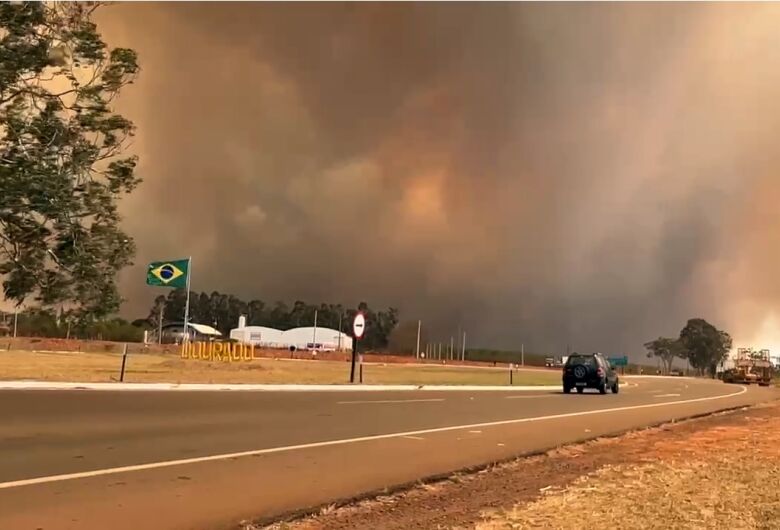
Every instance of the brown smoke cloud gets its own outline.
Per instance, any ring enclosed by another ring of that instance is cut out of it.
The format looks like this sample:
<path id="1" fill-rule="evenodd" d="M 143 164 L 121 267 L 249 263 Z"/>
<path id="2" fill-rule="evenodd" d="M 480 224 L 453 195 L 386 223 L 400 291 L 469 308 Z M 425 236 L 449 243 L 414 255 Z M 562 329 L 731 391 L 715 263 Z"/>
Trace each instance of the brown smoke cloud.
<path id="1" fill-rule="evenodd" d="M 193 254 L 194 289 L 232 292 L 247 298 L 325 300 L 400 306 L 404 318 L 421 319 L 444 339 L 461 323 L 475 344 L 561 351 L 569 342 L 575 349 L 641 353 L 641 343 L 660 334 L 675 335 L 688 317 L 701 316 L 732 332 L 739 341 L 777 341 L 772 316 L 779 300 L 778 259 L 780 183 L 776 174 L 780 76 L 780 5 L 668 4 L 127 4 L 106 8 L 100 21 L 111 44 L 136 47 L 144 67 L 140 81 L 124 93 L 120 105 L 140 128 L 134 149 L 142 156 L 143 185 L 124 205 L 127 226 L 140 247 L 136 266 L 123 279 L 128 312 L 143 312 L 154 293 L 141 285 L 145 261 Z"/>

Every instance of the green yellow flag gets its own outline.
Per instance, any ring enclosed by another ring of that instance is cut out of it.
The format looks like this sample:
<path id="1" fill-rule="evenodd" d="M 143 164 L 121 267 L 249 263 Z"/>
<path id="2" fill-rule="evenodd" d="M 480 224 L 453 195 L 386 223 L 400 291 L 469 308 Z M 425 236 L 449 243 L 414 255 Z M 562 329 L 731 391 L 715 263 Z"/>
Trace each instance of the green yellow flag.
<path id="1" fill-rule="evenodd" d="M 181 259 L 179 260 L 163 261 L 153 262 L 148 265 L 147 272 L 147 284 L 157 286 L 180 288 L 187 288 L 187 278 L 189 271 L 189 259 Z"/>

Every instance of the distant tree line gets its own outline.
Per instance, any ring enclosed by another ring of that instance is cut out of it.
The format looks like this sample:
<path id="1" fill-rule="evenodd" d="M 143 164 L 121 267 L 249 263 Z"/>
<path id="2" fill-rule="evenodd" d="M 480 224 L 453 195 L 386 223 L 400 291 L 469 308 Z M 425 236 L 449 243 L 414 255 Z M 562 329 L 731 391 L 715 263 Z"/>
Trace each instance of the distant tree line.
<path id="1" fill-rule="evenodd" d="M 732 347 L 732 338 L 727 332 L 720 330 L 702 318 L 689 319 L 677 338 L 660 337 L 645 344 L 649 357 L 656 357 L 663 363 L 664 373 L 670 373 L 675 358 L 685 359 L 701 375 L 708 374 L 712 376 L 716 374 L 717 368 L 727 357 Z"/>
<path id="2" fill-rule="evenodd" d="M 144 329 L 118 317 L 98 319 L 84 318 L 83 313 L 49 308 L 29 308 L 19 312 L 16 318 L 17 335 L 27 337 L 66 338 L 128 342 L 139 342 L 143 340 Z M 11 335 L 13 331 L 14 313 L 5 313 L 0 318 L 0 335 Z"/>
<path id="3" fill-rule="evenodd" d="M 281 330 L 314 325 L 314 316 L 316 310 L 318 327 L 339 328 L 346 333 L 351 334 L 352 321 L 358 310 L 364 312 L 367 322 L 367 327 L 362 343 L 367 349 L 382 349 L 388 347 L 389 337 L 398 324 L 398 309 L 391 307 L 385 310 L 374 311 L 363 301 L 356 308 L 346 308 L 342 305 L 329 303 L 311 304 L 299 300 L 290 305 L 280 301 L 269 304 L 261 300 L 256 299 L 245 301 L 233 295 L 216 292 L 209 293 L 190 291 L 190 322 L 211 325 L 227 337 L 231 329 L 237 327 L 240 315 L 245 315 L 247 325 L 272 327 Z M 146 319 L 133 323 L 156 329 L 162 311 L 163 323 L 182 322 L 184 318 L 186 299 L 186 290 L 177 289 L 169 292 L 168 296 L 158 296 L 154 301 Z"/>

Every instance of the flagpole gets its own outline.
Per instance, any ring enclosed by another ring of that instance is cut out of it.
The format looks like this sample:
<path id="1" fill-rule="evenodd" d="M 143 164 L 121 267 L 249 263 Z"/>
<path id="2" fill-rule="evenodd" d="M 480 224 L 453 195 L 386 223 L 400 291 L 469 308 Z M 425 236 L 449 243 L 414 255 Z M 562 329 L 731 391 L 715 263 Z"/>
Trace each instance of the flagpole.
<path id="1" fill-rule="evenodd" d="M 189 316 L 190 294 L 191 270 L 192 257 L 190 256 L 188 259 L 187 273 L 186 286 L 186 299 L 184 321 L 184 336 L 183 340 L 186 341 L 189 339 L 189 335 L 188 322 Z"/>

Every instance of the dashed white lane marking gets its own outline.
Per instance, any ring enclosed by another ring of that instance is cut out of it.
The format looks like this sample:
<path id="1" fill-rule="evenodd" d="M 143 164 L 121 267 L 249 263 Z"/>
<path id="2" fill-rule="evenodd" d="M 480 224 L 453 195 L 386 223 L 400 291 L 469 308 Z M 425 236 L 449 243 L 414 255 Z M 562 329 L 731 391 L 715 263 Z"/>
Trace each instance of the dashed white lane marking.
<path id="1" fill-rule="evenodd" d="M 427 434 L 505 425 L 511 425 L 575 417 L 645 409 L 712 401 L 734 397 L 745 393 L 748 389 L 742 385 L 739 391 L 721 395 L 677 401 L 600 409 L 535 417 L 529 417 L 513 419 L 417 430 L 324 441 L 288 446 L 284 446 L 182 459 L 93 470 L 89 471 L 32 478 L 0 483 L 0 489 L 4 489 L 109 475 L 192 464 L 233 459 L 243 457 L 278 453 L 363 442 Z"/>
<path id="2" fill-rule="evenodd" d="M 535 398 L 548 397 L 556 395 L 557 394 L 539 394 L 537 395 L 521 395 L 503 396 L 507 399 L 528 399 Z"/>
<path id="3" fill-rule="evenodd" d="M 416 436 L 407 435 L 402 437 L 406 439 L 419 440 L 425 440 L 425 438 Z"/>
<path id="4" fill-rule="evenodd" d="M 467 432 L 470 434 L 480 434 L 483 432 L 480 430 L 471 430 Z"/>
<path id="5" fill-rule="evenodd" d="M 656 395 L 653 397 L 658 398 L 674 397 L 678 397 L 681 395 L 678 393 L 670 393 L 668 394 L 664 394 Z"/>
<path id="6" fill-rule="evenodd" d="M 443 398 L 437 398 L 433 399 L 417 399 L 395 400 L 364 400 L 344 401 L 340 401 L 336 403 L 340 405 L 353 404 L 388 404 L 407 403 L 430 402 L 442 402 L 446 400 Z"/>

